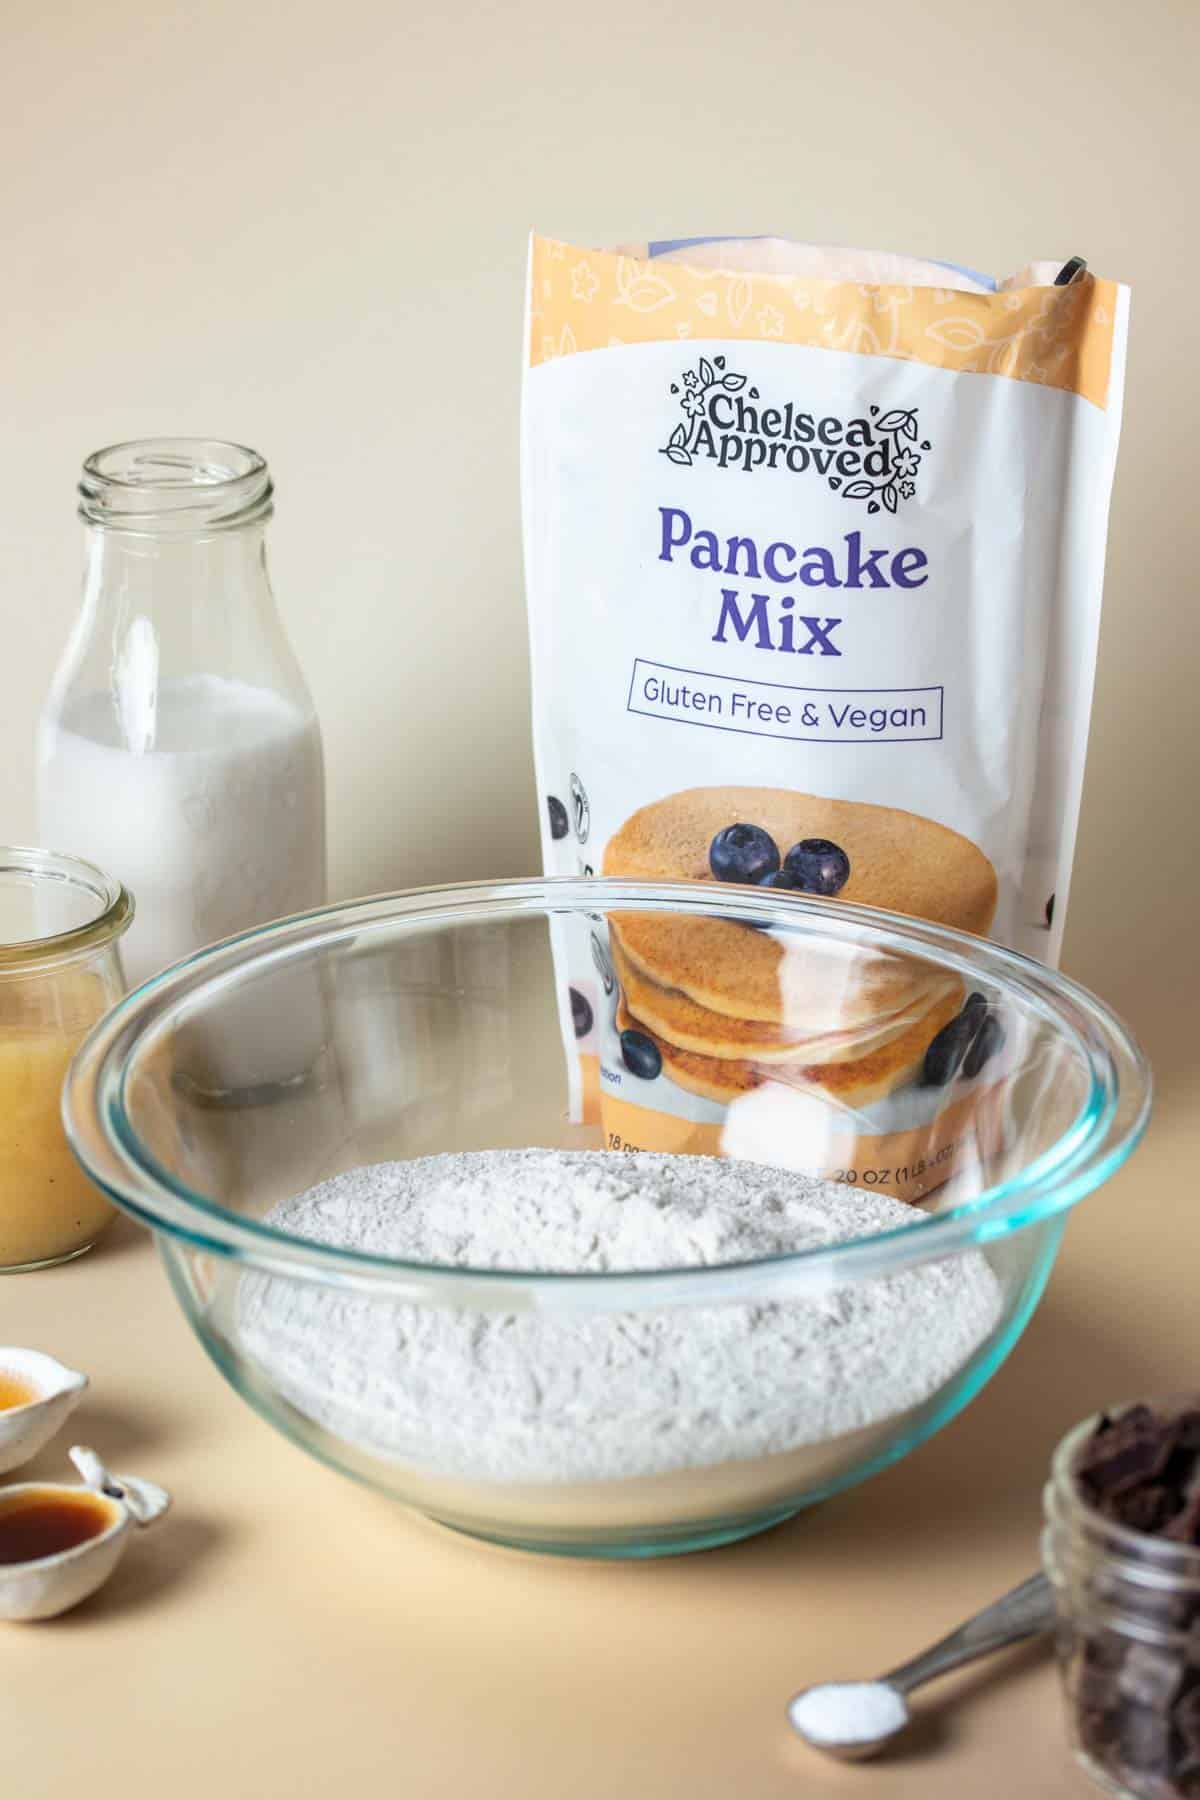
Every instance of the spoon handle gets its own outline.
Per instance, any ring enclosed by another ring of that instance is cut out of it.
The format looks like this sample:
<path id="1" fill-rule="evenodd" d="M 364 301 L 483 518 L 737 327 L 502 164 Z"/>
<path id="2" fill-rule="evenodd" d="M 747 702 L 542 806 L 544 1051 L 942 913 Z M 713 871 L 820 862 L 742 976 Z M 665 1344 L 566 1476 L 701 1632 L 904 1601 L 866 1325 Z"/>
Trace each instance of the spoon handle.
<path id="1" fill-rule="evenodd" d="M 1042 1633 L 1052 1627 L 1055 1611 L 1053 1594 L 1044 1573 L 1029 1578 L 922 1653 L 890 1672 L 884 1679 L 905 1694 L 933 1678 L 1005 1646 Z"/>

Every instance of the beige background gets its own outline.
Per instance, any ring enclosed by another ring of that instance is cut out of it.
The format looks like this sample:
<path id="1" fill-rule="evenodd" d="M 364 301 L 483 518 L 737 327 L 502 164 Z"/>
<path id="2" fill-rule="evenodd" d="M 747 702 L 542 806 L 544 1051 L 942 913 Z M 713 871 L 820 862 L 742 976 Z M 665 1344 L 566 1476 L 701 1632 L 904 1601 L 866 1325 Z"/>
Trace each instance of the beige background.
<path id="1" fill-rule="evenodd" d="M 1193 945 L 1200 754 L 1196 723 L 1197 416 L 1194 84 L 1200 15 L 1190 0 L 1019 0 L 987 10 L 954 0 L 705 8 L 632 0 L 417 10 L 386 0 L 168 6 L 0 0 L 0 157 L 5 277 L 0 369 L 1 838 L 30 836 L 33 718 L 76 605 L 80 554 L 71 491 L 81 455 L 116 438 L 161 432 L 230 434 L 264 450 L 279 482 L 272 557 L 282 605 L 326 728 L 334 893 L 531 869 L 535 860 L 515 457 L 524 238 L 529 226 L 585 241 L 727 229 L 892 246 L 1004 272 L 1031 257 L 1077 253 L 1134 288 L 1126 425 L 1114 508 L 1101 671 L 1066 961 L 1132 1018 L 1156 1059 L 1162 1095 L 1157 1129 L 1138 1161 L 1075 1222 L 1049 1298 L 1011 1363 L 965 1418 L 885 1478 L 748 1548 L 653 1569 L 566 1568 L 487 1552 L 409 1522 L 302 1461 L 233 1401 L 190 1343 L 145 1246 L 127 1229 L 89 1266 L 0 1288 L 0 1338 L 53 1347 L 98 1378 L 79 1433 L 180 1492 L 178 1517 L 98 1602 L 61 1626 L 0 1641 L 0 1766 L 14 1792 L 66 1797 L 95 1758 L 131 1796 L 332 1794 L 695 1795 L 1059 1796 L 1085 1791 L 1065 1761 L 1049 1669 L 1035 1656 L 966 1683 L 902 1762 L 870 1772 L 824 1770 L 786 1740 L 779 1707 L 799 1681 L 887 1664 L 1025 1571 L 1034 1558 L 1039 1476 L 1059 1431 L 1101 1398 L 1186 1381 L 1195 1367 L 1196 992 Z"/>

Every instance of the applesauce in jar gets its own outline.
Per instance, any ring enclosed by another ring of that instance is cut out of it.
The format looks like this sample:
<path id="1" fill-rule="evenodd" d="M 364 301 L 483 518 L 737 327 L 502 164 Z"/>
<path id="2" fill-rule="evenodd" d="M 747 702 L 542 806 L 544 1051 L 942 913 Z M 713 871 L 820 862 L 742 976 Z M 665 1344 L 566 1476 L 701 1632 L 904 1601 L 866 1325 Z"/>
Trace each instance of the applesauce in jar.
<path id="1" fill-rule="evenodd" d="M 67 1068 L 82 1038 L 124 991 L 118 940 L 133 916 L 133 902 L 121 886 L 81 860 L 40 850 L 0 848 L 0 1273 L 33 1268 L 67 1260 L 89 1248 L 113 1216 L 109 1203 L 84 1175 L 68 1146 L 60 1116 L 61 1089 Z"/>

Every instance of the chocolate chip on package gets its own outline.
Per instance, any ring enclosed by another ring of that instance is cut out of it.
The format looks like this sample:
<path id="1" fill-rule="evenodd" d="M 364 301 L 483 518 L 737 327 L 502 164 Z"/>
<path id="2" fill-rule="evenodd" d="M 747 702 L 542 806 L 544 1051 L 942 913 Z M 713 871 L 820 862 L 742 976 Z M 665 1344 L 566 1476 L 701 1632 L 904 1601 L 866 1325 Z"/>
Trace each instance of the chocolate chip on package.
<path id="1" fill-rule="evenodd" d="M 697 239 L 602 251 L 534 237 L 530 251 L 522 428 L 522 480 L 535 750 L 547 873 L 736 884 L 880 907 L 983 935 L 1053 964 L 1063 931 L 1091 705 L 1108 511 L 1121 411 L 1128 291 L 1083 269 L 1063 284 L 1064 260 L 1032 264 L 1000 282 L 946 263 L 765 239 Z M 558 923 L 553 944 L 574 1117 L 599 1122 L 614 1146 L 762 1155 L 773 1142 L 793 1165 L 920 1199 L 979 1148 L 988 1107 L 1019 1051 L 989 996 L 928 963 L 861 953 L 732 920 L 618 909 L 592 924 Z"/>

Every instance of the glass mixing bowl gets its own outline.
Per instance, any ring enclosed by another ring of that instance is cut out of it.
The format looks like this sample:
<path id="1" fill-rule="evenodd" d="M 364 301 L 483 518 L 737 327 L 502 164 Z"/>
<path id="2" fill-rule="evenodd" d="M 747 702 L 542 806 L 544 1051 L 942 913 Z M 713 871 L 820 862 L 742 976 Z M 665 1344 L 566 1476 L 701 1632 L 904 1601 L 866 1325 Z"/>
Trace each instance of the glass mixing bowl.
<path id="1" fill-rule="evenodd" d="M 1014 1345 L 1044 1288 L 1069 1208 L 1121 1166 L 1146 1126 L 1149 1072 L 1122 1024 L 1087 991 L 1023 957 L 948 929 L 834 901 L 708 884 L 530 881 L 424 890 L 328 908 L 249 932 L 183 962 L 122 1000 L 84 1043 L 67 1081 L 63 1113 L 75 1155 L 113 1202 L 155 1230 L 171 1283 L 200 1341 L 237 1391 L 273 1425 L 318 1457 L 447 1525 L 493 1540 L 542 1551 L 631 1557 L 700 1548 L 756 1532 L 896 1461 L 968 1404 Z M 712 1153 L 770 1165 L 785 1196 L 815 1173 L 877 1193 L 869 1235 L 729 1263 L 578 1272 L 530 1254 L 534 1267 L 432 1265 L 287 1232 L 267 1217 L 279 1203 L 356 1166 L 456 1152 L 531 1147 Z M 499 1341 L 571 1363 L 602 1355 L 612 1384 L 515 1379 Z M 930 1320 L 911 1310 L 933 1281 L 947 1310 L 987 1289 L 971 1329 L 932 1354 Z M 773 1352 L 797 1319 L 813 1322 L 815 1362 Z M 865 1308 L 874 1323 L 865 1339 L 838 1328 Z M 656 1367 L 629 1365 L 651 1343 Z M 628 1449 L 597 1464 L 597 1444 Z"/>

